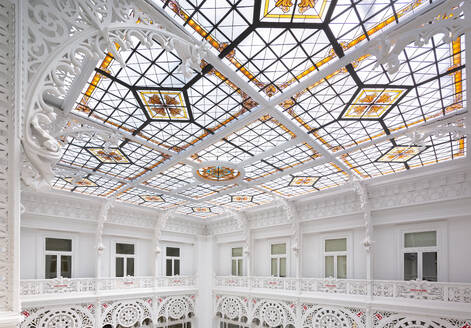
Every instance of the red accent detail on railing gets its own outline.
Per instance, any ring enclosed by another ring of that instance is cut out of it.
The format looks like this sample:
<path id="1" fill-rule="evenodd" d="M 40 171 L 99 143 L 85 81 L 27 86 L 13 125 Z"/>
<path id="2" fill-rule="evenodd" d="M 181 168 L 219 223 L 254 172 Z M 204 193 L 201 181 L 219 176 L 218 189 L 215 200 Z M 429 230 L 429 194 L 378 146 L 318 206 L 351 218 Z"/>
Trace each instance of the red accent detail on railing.
<path id="1" fill-rule="evenodd" d="M 268 284 L 271 285 L 276 285 L 279 283 L 277 282 L 269 281 Z"/>
<path id="2" fill-rule="evenodd" d="M 29 312 L 25 311 L 23 311 L 22 314 L 26 317 L 28 317 L 30 315 Z"/>
<path id="3" fill-rule="evenodd" d="M 359 312 L 358 314 L 357 312 L 357 317 L 361 317 L 363 314 L 363 312 Z"/>
<path id="4" fill-rule="evenodd" d="M 88 305 L 87 309 L 91 310 L 89 309 L 93 308 L 94 305 L 93 304 L 89 304 L 91 305 Z"/>
<path id="5" fill-rule="evenodd" d="M 334 288 L 338 286 L 335 285 L 332 285 L 327 284 L 324 286 L 329 288 L 332 287 Z"/>
<path id="6" fill-rule="evenodd" d="M 376 316 L 378 320 L 382 320 L 382 318 L 383 318 L 381 314 L 377 313 L 374 315 Z"/>
<path id="7" fill-rule="evenodd" d="M 52 287 L 57 288 L 68 287 L 68 285 L 66 284 L 58 284 L 60 285 L 55 285 Z"/>
<path id="8" fill-rule="evenodd" d="M 427 292 L 427 290 L 425 289 L 410 289 L 410 291 L 415 292 Z"/>
<path id="9" fill-rule="evenodd" d="M 125 285 L 130 285 L 134 284 L 134 282 L 124 282 Z"/>
<path id="10" fill-rule="evenodd" d="M 173 283 L 181 283 L 181 280 L 173 280 Z"/>

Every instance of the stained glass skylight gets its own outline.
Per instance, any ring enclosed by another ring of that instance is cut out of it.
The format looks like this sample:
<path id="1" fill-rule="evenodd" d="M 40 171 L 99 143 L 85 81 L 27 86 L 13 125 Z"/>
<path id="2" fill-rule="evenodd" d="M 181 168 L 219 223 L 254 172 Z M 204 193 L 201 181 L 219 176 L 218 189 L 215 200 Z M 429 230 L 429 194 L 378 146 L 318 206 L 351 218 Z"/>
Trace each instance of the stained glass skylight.
<path id="1" fill-rule="evenodd" d="M 205 219 L 272 202 L 278 197 L 297 197 L 344 185 L 352 178 L 366 179 L 466 157 L 466 136 L 451 133 L 427 134 L 427 124 L 443 119 L 462 127 L 466 101 L 465 40 L 463 35 L 450 43 L 444 43 L 440 36 L 433 36 L 428 44 L 420 47 L 411 42 L 400 54 L 398 70 L 392 74 L 366 49 L 345 66 L 335 65 L 338 61 L 368 43 L 370 39 L 388 32 L 434 2 L 427 0 L 356 1 L 304 0 L 200 0 L 153 0 L 154 4 L 169 16 L 169 23 L 181 28 L 198 41 L 202 41 L 218 59 L 202 58 L 200 72 L 194 71 L 185 77 L 181 69 L 182 62 L 176 51 L 167 51 L 155 41 L 150 48 L 131 38 L 129 49 L 118 49 L 126 64 L 124 68 L 109 54 L 104 54 L 84 86 L 72 110 L 69 125 L 82 124 L 83 133 L 66 133 L 60 137 L 64 152 L 52 183 L 54 188 L 105 197 L 114 197 L 118 200 Z M 414 139 L 408 130 L 422 126 L 423 139 Z M 300 84 L 307 79 L 313 83 Z"/>

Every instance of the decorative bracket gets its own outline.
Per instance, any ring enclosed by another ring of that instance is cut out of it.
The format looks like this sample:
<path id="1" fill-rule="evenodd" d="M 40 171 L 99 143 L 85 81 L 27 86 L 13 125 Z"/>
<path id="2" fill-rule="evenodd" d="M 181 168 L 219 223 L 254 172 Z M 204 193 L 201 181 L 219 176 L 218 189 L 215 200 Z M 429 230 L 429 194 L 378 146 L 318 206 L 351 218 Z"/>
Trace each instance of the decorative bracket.
<path id="1" fill-rule="evenodd" d="M 376 57 L 377 61 L 375 67 L 385 64 L 390 75 L 396 73 L 400 67 L 399 56 L 401 53 L 410 43 L 414 42 L 417 47 L 421 47 L 429 42 L 433 36 L 441 34 L 443 42 L 450 43 L 458 37 L 466 32 L 471 31 L 471 3 L 468 1 L 448 0 L 441 5 L 415 18 L 413 22 L 419 22 L 412 27 L 412 23 L 397 31 L 391 34 L 388 34 L 386 38 L 379 37 L 371 42 L 370 53 Z"/>

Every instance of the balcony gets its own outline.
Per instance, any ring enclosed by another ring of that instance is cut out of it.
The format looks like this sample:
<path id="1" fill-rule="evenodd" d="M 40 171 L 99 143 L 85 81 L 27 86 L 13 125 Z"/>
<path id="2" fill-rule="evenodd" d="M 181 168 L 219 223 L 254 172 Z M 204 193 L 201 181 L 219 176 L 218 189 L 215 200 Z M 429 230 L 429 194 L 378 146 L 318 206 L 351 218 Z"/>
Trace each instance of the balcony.
<path id="1" fill-rule="evenodd" d="M 344 301 L 386 304 L 408 304 L 412 305 L 429 304 L 433 307 L 439 307 L 452 308 L 458 310 L 469 311 L 471 303 L 471 284 L 421 281 L 395 281 L 377 280 L 369 281 L 365 280 L 318 278 L 303 278 L 299 279 L 293 278 L 261 277 L 217 276 L 215 280 L 215 290 L 223 294 L 229 292 L 237 293 L 243 291 L 245 293 L 271 295 L 282 295 L 288 297 L 299 297 L 330 301 L 340 300 Z"/>
<path id="2" fill-rule="evenodd" d="M 109 278 L 78 278 L 34 279 L 22 280 L 20 286 L 20 294 L 23 302 L 54 299 L 66 297 L 70 298 L 99 297 L 104 296 L 142 294 L 156 293 L 161 294 L 175 294 L 179 292 L 195 291 L 196 287 L 196 280 L 194 276 L 150 277 L 129 277 Z"/>

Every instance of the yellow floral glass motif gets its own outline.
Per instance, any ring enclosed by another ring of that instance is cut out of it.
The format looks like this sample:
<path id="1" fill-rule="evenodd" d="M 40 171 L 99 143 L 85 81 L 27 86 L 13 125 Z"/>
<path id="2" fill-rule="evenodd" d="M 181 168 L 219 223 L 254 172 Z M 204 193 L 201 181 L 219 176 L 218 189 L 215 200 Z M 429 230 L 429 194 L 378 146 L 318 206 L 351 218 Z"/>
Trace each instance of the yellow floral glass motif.
<path id="1" fill-rule="evenodd" d="M 103 148 L 86 148 L 103 163 L 109 163 L 113 164 L 120 163 L 129 164 L 130 162 L 122 152 L 118 149 L 112 149 L 108 151 L 107 151 Z"/>
<path id="2" fill-rule="evenodd" d="M 235 195 L 237 196 L 232 196 L 232 201 L 235 202 L 251 202 L 253 197 L 252 196 L 242 195 Z"/>
<path id="3" fill-rule="evenodd" d="M 70 177 L 65 177 L 64 180 L 78 187 L 97 187 L 98 185 L 90 180 L 86 178 L 83 178 L 77 181 L 74 181 L 74 179 Z"/>
<path id="4" fill-rule="evenodd" d="M 422 148 L 418 147 L 413 146 L 411 147 L 407 146 L 396 146 L 390 150 L 385 154 L 378 159 L 378 162 L 399 162 L 403 163 L 406 162 L 416 155 L 420 153 L 421 149 Z"/>
<path id="5" fill-rule="evenodd" d="M 206 207 L 194 207 L 192 208 L 193 212 L 202 213 L 207 213 L 211 212 L 210 208 Z"/>
<path id="6" fill-rule="evenodd" d="M 151 202 L 164 202 L 164 201 L 162 197 L 157 195 L 142 195 L 140 196 L 144 201 Z"/>
<path id="7" fill-rule="evenodd" d="M 348 108 L 342 118 L 357 119 L 367 118 L 372 119 L 379 119 L 407 89 L 394 89 L 363 89 Z"/>
<path id="8" fill-rule="evenodd" d="M 306 176 L 297 176 L 299 177 L 294 177 L 289 184 L 289 186 L 293 186 L 298 187 L 298 186 L 303 187 L 312 187 L 317 182 L 319 178 L 318 177 Z"/>
<path id="9" fill-rule="evenodd" d="M 140 96 L 147 111 L 152 119 L 181 120 L 189 120 L 189 115 L 181 92 L 177 91 L 139 91 Z"/>
<path id="10" fill-rule="evenodd" d="M 321 22 L 330 1 L 326 0 L 297 0 L 297 6 L 295 6 L 293 0 L 265 0 L 262 12 L 262 20 L 265 18 L 274 18 L 284 20 L 293 18 L 294 19 L 308 19 Z"/>

